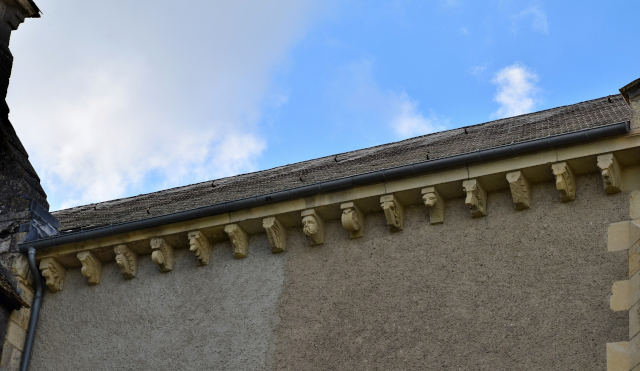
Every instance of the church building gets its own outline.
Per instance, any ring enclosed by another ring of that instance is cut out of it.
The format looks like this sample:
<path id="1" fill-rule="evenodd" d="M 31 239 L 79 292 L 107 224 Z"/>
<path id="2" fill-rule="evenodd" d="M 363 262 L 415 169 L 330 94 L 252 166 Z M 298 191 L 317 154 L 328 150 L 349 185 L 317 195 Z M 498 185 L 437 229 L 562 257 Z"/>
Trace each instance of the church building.
<path id="1" fill-rule="evenodd" d="M 1 370 L 581 370 L 640 371 L 640 82 L 639 78 L 620 88 L 620 93 L 550 109 L 274 168 L 131 197 L 49 212 L 45 192 L 8 118 L 9 109 L 3 99 L 0 109 L 0 332 Z M 33 0 L 0 0 L 0 89 L 5 98 L 12 64 L 8 36 L 27 18 L 40 17 Z"/>

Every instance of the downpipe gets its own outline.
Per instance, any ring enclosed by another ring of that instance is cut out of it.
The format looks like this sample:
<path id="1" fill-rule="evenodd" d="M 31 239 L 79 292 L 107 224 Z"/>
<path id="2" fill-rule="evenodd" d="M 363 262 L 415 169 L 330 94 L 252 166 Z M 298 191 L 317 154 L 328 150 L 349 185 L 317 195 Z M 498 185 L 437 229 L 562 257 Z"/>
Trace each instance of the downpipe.
<path id="1" fill-rule="evenodd" d="M 36 251 L 34 247 L 29 247 L 27 257 L 30 270 L 33 276 L 36 288 L 29 324 L 28 332 L 26 337 L 20 371 L 28 371 L 29 362 L 34 340 L 37 323 L 38 321 L 39 313 L 44 292 L 43 289 L 42 277 L 37 267 L 35 255 L 36 255 Z"/>

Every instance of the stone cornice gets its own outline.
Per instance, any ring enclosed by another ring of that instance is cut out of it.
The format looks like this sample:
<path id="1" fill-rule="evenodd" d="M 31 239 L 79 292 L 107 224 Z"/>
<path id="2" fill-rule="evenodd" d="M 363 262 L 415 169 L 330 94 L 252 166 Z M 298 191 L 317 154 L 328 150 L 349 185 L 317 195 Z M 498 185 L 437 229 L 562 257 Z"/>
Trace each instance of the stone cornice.
<path id="1" fill-rule="evenodd" d="M 444 202 L 459 202 L 465 191 L 473 213 L 474 200 L 482 199 L 484 206 L 476 209 L 474 216 L 486 215 L 486 203 L 490 202 L 490 192 L 511 188 L 517 210 L 525 210 L 532 201 L 528 192 L 529 184 L 558 181 L 563 169 L 570 168 L 573 176 L 603 171 L 608 155 L 614 156 L 622 190 L 640 187 L 640 181 L 631 175 L 640 168 L 640 136 L 630 135 L 613 139 L 591 142 L 576 146 L 446 170 L 418 176 L 266 205 L 214 216 L 87 241 L 37 251 L 37 259 L 54 258 L 61 269 L 81 266 L 77 253 L 84 251 L 96 251 L 93 255 L 103 262 L 113 261 L 113 255 L 99 252 L 116 249 L 128 252 L 130 256 L 148 255 L 151 250 L 162 272 L 172 270 L 173 248 L 191 248 L 202 265 L 208 263 L 208 251 L 216 244 L 227 240 L 231 241 L 234 257 L 240 259 L 248 256 L 249 234 L 268 233 L 272 252 L 285 251 L 286 228 L 310 226 L 305 232 L 312 246 L 324 243 L 324 221 L 339 219 L 351 238 L 361 237 L 365 231 L 365 212 L 384 212 L 390 229 L 397 232 L 403 228 L 403 206 L 422 205 L 431 217 L 424 221 L 435 224 L 444 222 Z M 119 264 L 125 278 L 135 277 L 135 264 L 125 264 L 125 254 L 115 252 L 120 256 Z M 425 200 L 428 194 L 435 194 L 434 202 Z M 311 233 L 311 224 L 317 224 L 315 233 Z M 560 168 L 559 174 L 554 174 L 553 168 Z"/>

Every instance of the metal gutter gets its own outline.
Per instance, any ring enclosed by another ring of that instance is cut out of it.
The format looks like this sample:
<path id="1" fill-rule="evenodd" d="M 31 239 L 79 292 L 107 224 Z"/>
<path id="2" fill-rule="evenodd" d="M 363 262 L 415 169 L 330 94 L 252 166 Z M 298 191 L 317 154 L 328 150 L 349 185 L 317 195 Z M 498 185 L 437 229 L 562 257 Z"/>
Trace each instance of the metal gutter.
<path id="1" fill-rule="evenodd" d="M 29 267 L 33 276 L 35 285 L 36 287 L 34 300 L 32 306 L 32 310 L 29 322 L 29 326 L 24 346 L 23 356 L 21 362 L 20 371 L 27 371 L 29 366 L 30 357 L 35 335 L 35 332 L 44 291 L 43 288 L 42 278 L 39 269 L 37 268 L 35 256 L 37 251 L 33 248 L 29 248 L 28 255 L 28 259 Z"/>
<path id="2" fill-rule="evenodd" d="M 350 176 L 242 199 L 235 200 L 151 218 L 122 223 L 25 242 L 19 245 L 20 252 L 26 253 L 30 246 L 38 250 L 91 239 L 96 239 L 108 236 L 216 215 L 267 204 L 305 197 L 320 193 L 331 192 L 357 186 L 426 173 L 433 171 L 454 167 L 542 150 L 629 133 L 630 127 L 628 121 L 609 125 L 517 143 L 446 157 Z"/>

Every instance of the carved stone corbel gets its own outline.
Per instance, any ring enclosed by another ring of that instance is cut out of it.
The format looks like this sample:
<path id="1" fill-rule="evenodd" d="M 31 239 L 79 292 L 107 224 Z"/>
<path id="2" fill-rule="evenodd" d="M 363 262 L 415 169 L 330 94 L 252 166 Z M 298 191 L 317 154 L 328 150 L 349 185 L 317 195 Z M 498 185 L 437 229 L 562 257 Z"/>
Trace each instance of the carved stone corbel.
<path id="1" fill-rule="evenodd" d="M 152 260 L 155 264 L 159 265 L 161 272 L 168 272 L 173 269 L 174 259 L 174 247 L 170 244 L 162 237 L 151 238 Z"/>
<path id="2" fill-rule="evenodd" d="M 560 193 L 562 203 L 563 202 L 571 201 L 575 199 L 576 187 L 575 178 L 572 170 L 569 165 L 565 161 L 560 163 L 552 164 L 552 169 L 553 173 L 556 178 L 556 188 Z"/>
<path id="3" fill-rule="evenodd" d="M 301 212 L 303 227 L 303 232 L 308 238 L 312 246 L 319 245 L 324 243 L 324 222 L 322 218 L 318 215 L 314 209 L 308 209 Z"/>
<path id="4" fill-rule="evenodd" d="M 82 251 L 77 254 L 77 258 L 81 261 L 82 265 L 81 271 L 82 275 L 88 279 L 88 283 L 90 286 L 99 284 L 100 282 L 102 271 L 102 263 L 94 254 L 89 251 Z"/>
<path id="5" fill-rule="evenodd" d="M 480 217 L 486 215 L 487 199 L 487 194 L 485 190 L 477 179 L 463 180 L 463 188 L 466 193 L 466 197 L 465 204 L 470 207 L 472 217 Z"/>
<path id="6" fill-rule="evenodd" d="M 234 253 L 234 258 L 239 259 L 246 258 L 248 254 L 248 234 L 237 224 L 230 224 L 225 226 L 225 231 L 228 235 L 231 241 L 233 247 Z"/>
<path id="7" fill-rule="evenodd" d="M 364 217 L 361 211 L 354 202 L 348 202 L 340 204 L 340 209 L 343 210 L 341 219 L 342 223 L 344 229 L 350 232 L 350 238 L 359 238 L 363 236 L 364 224 Z"/>
<path id="8" fill-rule="evenodd" d="M 286 243 L 286 230 L 279 220 L 275 216 L 263 218 L 263 227 L 266 231 L 270 244 L 272 253 L 277 253 L 285 251 Z"/>
<path id="9" fill-rule="evenodd" d="M 188 233 L 188 237 L 190 246 L 189 250 L 194 252 L 196 257 L 199 261 L 200 265 L 207 265 L 209 262 L 212 246 L 204 234 L 200 231 L 192 231 Z"/>
<path id="10" fill-rule="evenodd" d="M 521 171 L 515 171 L 506 174 L 506 178 L 509 184 L 513 200 L 516 210 L 522 210 L 530 208 L 530 189 L 528 181 Z"/>
<path id="11" fill-rule="evenodd" d="M 62 291 L 66 275 L 66 271 L 64 267 L 52 257 L 41 259 L 39 267 L 43 275 L 46 279 L 46 284 L 52 292 Z"/>
<path id="12" fill-rule="evenodd" d="M 444 217 L 445 203 L 444 199 L 435 188 L 436 187 L 430 186 L 432 187 L 426 187 L 421 190 L 423 202 L 430 210 L 430 224 L 439 224 L 444 222 Z"/>
<path id="13" fill-rule="evenodd" d="M 597 164 L 601 171 L 605 192 L 608 194 L 612 194 L 620 192 L 622 188 L 622 180 L 621 167 L 617 159 L 612 152 L 607 154 L 599 155 L 597 158 Z"/>
<path id="14" fill-rule="evenodd" d="M 391 231 L 399 231 L 403 229 L 404 211 L 404 207 L 396 198 L 393 194 L 381 196 L 380 201 L 381 206 L 385 214 L 388 226 Z"/>
<path id="15" fill-rule="evenodd" d="M 136 253 L 131 250 L 128 246 L 123 244 L 124 245 L 119 245 L 114 248 L 116 262 L 120 269 L 122 275 L 124 279 L 130 279 L 135 277 L 137 273 L 138 257 Z"/>

